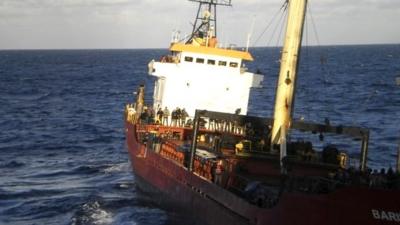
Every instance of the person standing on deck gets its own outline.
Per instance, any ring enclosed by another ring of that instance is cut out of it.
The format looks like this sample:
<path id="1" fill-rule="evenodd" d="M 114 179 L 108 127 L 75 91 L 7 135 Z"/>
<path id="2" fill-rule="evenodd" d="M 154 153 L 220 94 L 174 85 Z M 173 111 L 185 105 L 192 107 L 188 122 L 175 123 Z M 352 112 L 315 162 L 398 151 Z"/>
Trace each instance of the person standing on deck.
<path id="1" fill-rule="evenodd" d="M 157 124 L 161 124 L 162 123 L 163 115 L 163 111 L 161 107 L 159 107 L 157 113 L 157 118 L 156 122 Z"/>
<path id="2" fill-rule="evenodd" d="M 147 119 L 149 119 L 149 115 L 148 108 L 145 106 L 143 109 L 143 111 L 140 116 L 140 120 L 142 124 L 143 123 L 148 124 L 149 120 Z"/>
<path id="3" fill-rule="evenodd" d="M 172 109 L 171 118 L 171 126 L 172 126 L 176 127 L 177 123 L 177 109 L 173 110 Z"/>
<path id="4" fill-rule="evenodd" d="M 182 127 L 183 126 L 187 125 L 186 124 L 186 118 L 189 116 L 185 109 L 186 108 L 182 108 L 181 112 L 181 116 L 180 118 Z"/>
<path id="5" fill-rule="evenodd" d="M 222 185 L 222 175 L 224 170 L 223 165 L 223 164 L 222 160 L 219 160 L 215 168 L 215 176 L 214 183 L 220 186 Z"/>
<path id="6" fill-rule="evenodd" d="M 168 126 L 168 120 L 170 113 L 167 107 L 165 107 L 163 111 L 163 119 L 162 124 Z"/>
<path id="7" fill-rule="evenodd" d="M 150 106 L 149 108 L 148 106 L 148 116 L 149 114 L 148 123 L 150 124 L 154 124 L 155 122 L 155 113 L 154 108 Z"/>
<path id="8" fill-rule="evenodd" d="M 178 106 L 176 109 L 176 114 L 177 124 L 180 128 L 181 124 L 181 110 Z"/>

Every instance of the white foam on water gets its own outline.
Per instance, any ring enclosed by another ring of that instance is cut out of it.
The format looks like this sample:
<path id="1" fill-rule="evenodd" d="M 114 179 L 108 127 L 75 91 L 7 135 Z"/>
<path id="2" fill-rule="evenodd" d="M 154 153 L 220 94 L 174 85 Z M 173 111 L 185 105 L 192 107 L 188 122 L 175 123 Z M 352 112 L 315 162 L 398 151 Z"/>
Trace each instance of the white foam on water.
<path id="1" fill-rule="evenodd" d="M 129 188 L 129 185 L 127 184 L 120 184 L 120 186 L 119 184 L 120 188 Z"/>
<path id="2" fill-rule="evenodd" d="M 88 203 L 83 206 L 83 209 L 91 214 L 89 215 L 88 215 L 93 224 L 101 225 L 105 225 L 112 224 L 113 220 L 113 216 L 112 213 L 108 212 L 100 207 L 100 205 L 96 200 L 96 202 L 89 204 Z"/>
<path id="3" fill-rule="evenodd" d="M 98 210 L 97 212 L 91 215 L 91 217 L 94 221 L 92 222 L 95 224 L 103 225 L 104 224 L 111 224 L 113 220 L 112 218 L 112 214 L 104 210 Z"/>
<path id="4" fill-rule="evenodd" d="M 130 170 L 130 166 L 128 162 L 124 162 L 126 163 L 114 164 L 116 165 L 110 165 L 108 168 L 104 169 L 105 174 L 106 173 L 110 173 L 122 171 L 128 171 Z"/>

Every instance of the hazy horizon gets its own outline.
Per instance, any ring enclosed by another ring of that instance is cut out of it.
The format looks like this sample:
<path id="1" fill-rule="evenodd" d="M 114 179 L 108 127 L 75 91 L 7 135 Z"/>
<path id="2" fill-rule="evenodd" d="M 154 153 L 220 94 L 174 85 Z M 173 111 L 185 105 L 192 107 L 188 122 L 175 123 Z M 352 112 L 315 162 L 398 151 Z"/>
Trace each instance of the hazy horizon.
<path id="1" fill-rule="evenodd" d="M 170 47 L 139 47 L 135 48 L 36 48 L 14 49 L 8 48 L 2 49 L 0 49 L 0 51 L 24 51 L 47 50 L 51 51 L 52 50 L 56 51 L 73 50 L 78 50 L 76 51 L 83 50 L 166 50 Z M 303 45 L 303 47 L 332 47 L 339 46 L 337 47 L 356 46 L 366 46 L 387 45 L 400 45 L 400 43 L 371 43 L 369 44 L 348 44 L 326 45 Z M 283 46 L 279 45 L 281 46 L 256 46 L 250 47 L 250 49 L 259 48 L 280 48 Z M 245 48 L 244 46 L 239 46 L 235 49 L 240 49 Z"/>
<path id="2" fill-rule="evenodd" d="M 3 0 L 0 4 L 0 50 L 40 50 L 53 49 L 57 50 L 78 49 L 164 49 L 168 48 L 173 30 L 180 30 L 182 34 L 188 34 L 191 30 L 191 25 L 197 11 L 197 4 L 186 0 L 172 0 L 168 1 L 154 0 L 61 0 L 57 1 L 47 0 Z M 312 46 L 388 44 L 400 44 L 400 31 L 398 27 L 400 19 L 400 0 L 327 0 L 317 1 L 309 0 L 309 7 L 304 42 Z M 252 44 L 280 8 L 285 0 L 232 0 L 233 7 L 219 7 L 218 12 L 219 43 L 233 43 L 239 46 L 245 46 L 247 35 L 250 31 L 251 24 L 255 21 Z M 281 44 L 275 39 L 271 39 L 271 32 L 267 32 L 257 43 L 256 47 L 275 47 Z M 318 39 L 314 34 L 314 25 L 318 34 Z"/>

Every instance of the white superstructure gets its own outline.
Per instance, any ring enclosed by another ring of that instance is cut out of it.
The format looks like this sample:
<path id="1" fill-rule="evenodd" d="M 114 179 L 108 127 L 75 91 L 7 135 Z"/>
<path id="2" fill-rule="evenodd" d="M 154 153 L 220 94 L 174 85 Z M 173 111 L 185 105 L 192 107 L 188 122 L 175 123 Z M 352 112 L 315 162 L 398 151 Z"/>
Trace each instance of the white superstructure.
<path id="1" fill-rule="evenodd" d="M 220 48 L 213 46 L 206 46 L 191 44 L 173 43 L 170 49 L 172 55 L 164 57 L 159 62 L 153 61 L 149 63 L 149 74 L 157 77 L 154 93 L 154 109 L 167 107 L 170 109 L 181 108 L 185 108 L 189 115 L 193 116 L 196 109 L 202 109 L 221 112 L 234 113 L 240 110 L 240 114 L 246 114 L 249 100 L 250 88 L 255 87 L 260 87 L 263 80 L 263 76 L 248 72 L 244 65 L 244 61 L 249 61 L 253 60 L 252 56 L 247 52 Z"/>

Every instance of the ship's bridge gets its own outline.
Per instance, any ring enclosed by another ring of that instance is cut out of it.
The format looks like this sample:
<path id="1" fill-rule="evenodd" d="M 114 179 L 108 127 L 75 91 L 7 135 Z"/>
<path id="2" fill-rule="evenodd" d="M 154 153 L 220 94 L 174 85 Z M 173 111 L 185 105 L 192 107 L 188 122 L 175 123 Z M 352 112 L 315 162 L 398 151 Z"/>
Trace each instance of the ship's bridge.
<path id="1" fill-rule="evenodd" d="M 171 110 L 177 107 L 186 109 L 190 116 L 193 116 L 196 109 L 206 109 L 216 111 L 229 113 L 240 112 L 240 114 L 246 114 L 248 101 L 251 87 L 260 87 L 264 76 L 248 72 L 243 62 L 253 60 L 252 56 L 249 52 L 223 48 L 219 48 L 212 44 L 202 45 L 195 42 L 189 44 L 179 43 L 173 43 L 170 48 L 171 55 L 162 57 L 159 63 L 153 60 L 149 64 L 149 74 L 157 77 L 154 93 L 154 109 L 169 107 L 167 108 Z"/>
<path id="2" fill-rule="evenodd" d="M 193 53 L 211 55 L 224 57 L 233 58 L 241 60 L 253 61 L 253 57 L 252 56 L 249 52 L 245 51 L 241 51 L 229 49 L 215 47 L 201 46 L 203 45 L 198 46 L 191 44 L 173 43 L 170 49 L 173 52 L 180 52 Z"/>

